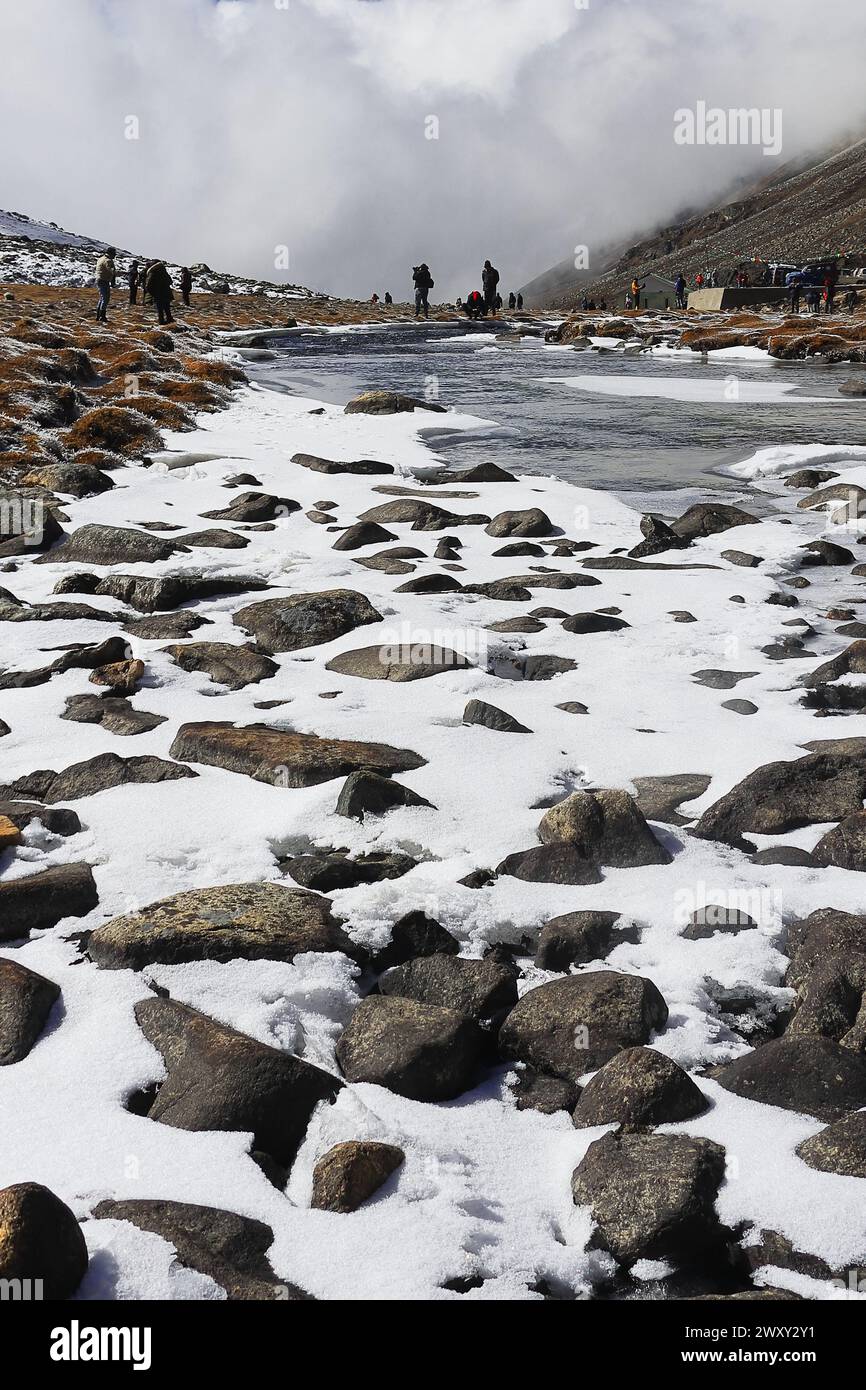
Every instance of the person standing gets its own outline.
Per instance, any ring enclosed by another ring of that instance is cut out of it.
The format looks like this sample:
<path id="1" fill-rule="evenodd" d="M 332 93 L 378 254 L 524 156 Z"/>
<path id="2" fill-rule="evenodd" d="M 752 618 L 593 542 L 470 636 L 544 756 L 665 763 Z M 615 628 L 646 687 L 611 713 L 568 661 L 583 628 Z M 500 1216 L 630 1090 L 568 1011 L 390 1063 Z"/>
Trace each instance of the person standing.
<path id="1" fill-rule="evenodd" d="M 489 312 L 496 318 L 497 309 L 498 285 L 500 276 L 498 270 L 492 266 L 490 259 L 484 261 L 482 273 L 482 284 L 484 297 L 485 313 Z"/>
<path id="2" fill-rule="evenodd" d="M 517 307 L 518 311 L 523 309 L 524 302 L 522 293 L 518 293 L 517 298 Z"/>
<path id="3" fill-rule="evenodd" d="M 516 297 L 514 292 L 510 292 L 508 300 L 508 304 L 509 310 L 514 310 L 516 307 Z"/>
<path id="4" fill-rule="evenodd" d="M 100 295 L 96 311 L 96 318 L 98 322 L 107 322 L 107 310 L 110 299 L 111 289 L 116 282 L 116 248 L 109 246 L 97 262 L 95 272 L 95 282 Z"/>
<path id="5" fill-rule="evenodd" d="M 127 277 L 127 281 L 129 292 L 129 305 L 134 306 L 137 302 L 137 295 L 139 280 L 139 264 L 137 260 L 133 260 L 128 268 Z"/>
<path id="6" fill-rule="evenodd" d="M 430 289 L 435 285 L 426 262 L 421 264 L 413 268 L 413 280 L 415 287 L 415 317 L 419 318 L 422 308 L 425 319 L 429 318 L 429 307 L 428 298 Z"/>
<path id="7" fill-rule="evenodd" d="M 179 285 L 184 305 L 189 307 L 190 301 L 190 294 L 192 287 L 192 277 L 189 268 L 184 266 L 181 270 L 179 281 Z"/>
<path id="8" fill-rule="evenodd" d="M 384 302 L 386 306 L 391 306 L 393 303 L 393 299 L 391 294 L 389 291 L 385 291 Z"/>
<path id="9" fill-rule="evenodd" d="M 679 273 L 676 278 L 674 285 L 677 309 L 686 309 L 686 284 L 683 274 Z"/>
<path id="10" fill-rule="evenodd" d="M 157 309 L 158 321 L 161 325 L 173 322 L 171 311 L 172 283 L 165 262 L 158 260 L 151 264 L 147 275 L 146 286 L 146 291 L 151 297 Z"/>

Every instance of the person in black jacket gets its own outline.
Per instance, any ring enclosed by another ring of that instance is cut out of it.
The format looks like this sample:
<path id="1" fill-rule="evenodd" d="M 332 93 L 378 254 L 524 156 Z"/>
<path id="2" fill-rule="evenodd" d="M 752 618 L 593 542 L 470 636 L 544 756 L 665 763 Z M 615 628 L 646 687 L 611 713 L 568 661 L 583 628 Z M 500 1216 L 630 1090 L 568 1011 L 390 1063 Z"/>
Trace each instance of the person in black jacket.
<path id="1" fill-rule="evenodd" d="M 482 283 L 484 296 L 485 310 L 496 317 L 497 308 L 498 286 L 500 276 L 498 271 L 488 259 L 484 263 L 482 274 Z"/>
<path id="2" fill-rule="evenodd" d="M 139 276 L 139 265 L 137 260 L 133 260 L 130 265 L 127 274 L 127 282 L 129 290 L 129 305 L 135 305 L 137 301 L 137 295 Z"/>
<path id="3" fill-rule="evenodd" d="M 173 296 L 171 279 L 164 261 L 157 260 L 150 267 L 147 275 L 146 286 L 146 291 L 151 297 L 157 309 L 159 324 L 165 324 L 173 322 L 171 311 L 171 300 Z"/>
<path id="4" fill-rule="evenodd" d="M 184 305 L 188 307 L 190 303 L 190 294 L 192 287 L 192 278 L 191 273 L 188 267 L 183 267 L 179 279 L 179 285 Z"/>
<path id="5" fill-rule="evenodd" d="M 423 307 L 424 318 L 429 318 L 429 307 L 428 302 L 429 290 L 435 285 L 426 262 L 419 265 L 413 268 L 413 280 L 415 287 L 415 318 L 419 317 Z"/>

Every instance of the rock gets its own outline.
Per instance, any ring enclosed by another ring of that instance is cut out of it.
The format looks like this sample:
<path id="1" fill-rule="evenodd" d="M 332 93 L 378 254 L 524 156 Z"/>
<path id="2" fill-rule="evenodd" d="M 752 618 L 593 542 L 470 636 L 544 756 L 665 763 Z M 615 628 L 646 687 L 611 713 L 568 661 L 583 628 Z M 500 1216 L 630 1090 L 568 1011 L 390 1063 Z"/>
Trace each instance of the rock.
<path id="1" fill-rule="evenodd" d="M 21 832 L 19 827 L 12 821 L 8 818 L 0 814 L 0 853 L 7 849 L 16 847 L 21 842 Z"/>
<path id="2" fill-rule="evenodd" d="M 683 939 L 695 941 L 710 938 L 718 932 L 729 934 L 736 934 L 742 931 L 757 928 L 757 923 L 746 913 L 734 908 L 730 908 L 716 904 L 708 904 L 695 911 L 681 934 Z"/>
<path id="3" fill-rule="evenodd" d="M 680 804 L 691 802 L 704 794 L 711 782 L 711 777 L 704 774 L 683 773 L 657 776 L 636 777 L 633 783 L 637 792 L 636 803 L 638 809 L 646 819 L 676 826 L 687 824 L 696 817 L 679 813 Z"/>
<path id="4" fill-rule="evenodd" d="M 326 663 L 326 670 L 363 679 L 402 682 L 426 678 L 452 671 L 470 669 L 472 665 L 465 656 L 452 650 L 427 643 L 412 644 L 395 642 L 387 645 L 366 647 L 343 652 Z"/>
<path id="5" fill-rule="evenodd" d="M 802 561 L 803 566 L 812 565 L 843 566 L 856 564 L 856 557 L 849 549 L 835 543 L 819 539 L 808 542 L 799 548 L 806 553 Z"/>
<path id="6" fill-rule="evenodd" d="M 75 1293 L 88 1269 L 88 1252 L 83 1233 L 72 1211 L 49 1189 L 35 1182 L 24 1182 L 0 1189 L 0 1280 L 33 1281 L 41 1293 L 31 1290 L 34 1297 L 54 1301 L 70 1299 Z"/>
<path id="7" fill-rule="evenodd" d="M 0 941 L 13 940 L 25 937 L 33 930 L 44 930 L 55 926 L 67 917 L 84 917 L 98 905 L 99 898 L 90 866 L 85 864 L 60 864 L 27 876 L 0 882 Z"/>
<path id="8" fill-rule="evenodd" d="M 289 1167 L 305 1134 L 312 1112 L 320 1101 L 333 1099 L 341 1086 L 339 1079 L 281 1050 L 264 1045 L 172 999 L 152 997 L 141 1000 L 134 1006 L 135 1017 L 144 1035 L 162 1055 L 168 1073 L 147 1113 L 149 1119 L 180 1129 L 195 1131 L 251 1131 L 253 1148 Z"/>
<path id="9" fill-rule="evenodd" d="M 297 856 L 281 862 L 281 867 L 305 887 L 324 892 L 353 887 L 363 883 L 374 883 L 400 877 L 416 867 L 418 861 L 409 855 L 401 853 L 373 851 L 350 858 L 346 850 L 325 850 Z"/>
<path id="10" fill-rule="evenodd" d="M 104 753 L 80 763 L 74 764 L 62 771 L 40 770 L 17 779 L 14 783 L 0 787 L 0 799 L 32 798 L 50 804 L 87 797 L 118 786 L 132 784 L 151 784 L 197 776 L 192 770 L 151 755 L 123 758 L 113 753 Z"/>
<path id="11" fill-rule="evenodd" d="M 0 957 L 0 1066 L 14 1064 L 28 1055 L 43 1029 L 54 1004 L 60 995 L 60 989 L 54 982 L 31 970 L 16 961 Z"/>
<path id="12" fill-rule="evenodd" d="M 842 652 L 820 666 L 814 671 L 801 678 L 802 684 L 809 688 L 815 688 L 825 684 L 838 681 L 843 676 L 854 674 L 859 675 L 866 674 L 866 640 L 861 639 L 853 642 Z"/>
<path id="13" fill-rule="evenodd" d="M 141 970 L 152 964 L 179 964 L 202 960 L 225 962 L 235 959 L 292 961 L 298 953 L 340 951 L 356 959 L 358 950 L 331 915 L 331 902 L 317 894 L 272 883 L 245 883 L 184 891 L 101 925 L 91 933 L 87 949 L 92 960 L 101 968 Z"/>
<path id="14" fill-rule="evenodd" d="M 513 474 L 494 463 L 486 462 L 475 466 L 461 473 L 460 472 L 446 476 L 446 480 L 468 483 L 512 482 L 518 480 Z"/>
<path id="15" fill-rule="evenodd" d="M 111 575 L 100 581 L 95 592 L 99 595 L 112 597 L 142 612 L 148 613 L 176 608 L 184 604 L 211 598 L 265 589 L 269 586 L 266 581 L 253 578 L 227 576 L 223 577 L 207 576 L 200 573 L 186 573 L 152 577 L 135 575 Z"/>
<path id="16" fill-rule="evenodd" d="M 431 956 L 439 952 L 455 956 L 459 951 L 459 942 L 440 923 L 426 916 L 423 912 L 416 910 L 404 915 L 391 927 L 391 942 L 376 956 L 375 967 L 382 970 L 418 957 Z"/>
<path id="17" fill-rule="evenodd" d="M 794 867 L 811 867 L 816 864 L 810 853 L 795 847 L 781 845 L 767 848 L 751 856 L 750 862 L 759 865 L 774 865 Z"/>
<path id="18" fill-rule="evenodd" d="M 132 619 L 124 624 L 124 629 L 128 634 L 141 640 L 154 641 L 172 641 L 186 637 L 194 630 L 209 622 L 202 614 L 186 611 L 163 613 L 157 616 Z"/>
<path id="19" fill-rule="evenodd" d="M 0 737 L 6 736 L 12 731 L 6 722 L 1 719 L 0 718 Z"/>
<path id="20" fill-rule="evenodd" d="M 413 531 L 440 531 L 452 526 L 467 525 L 483 525 L 489 521 L 489 517 L 478 514 L 460 515 L 445 510 L 426 499 L 412 498 L 401 499 L 379 505 L 362 513 L 361 521 L 387 525 L 411 523 Z"/>
<path id="21" fill-rule="evenodd" d="M 579 634 L 587 634 L 621 630 L 631 626 L 627 622 L 619 618 L 592 612 L 576 613 L 562 621 L 562 628 L 567 632 Z"/>
<path id="22" fill-rule="evenodd" d="M 396 539 L 395 533 L 389 531 L 376 523 L 360 521 L 348 527 L 332 546 L 334 550 L 344 551 L 353 550 L 372 544 L 382 544 Z"/>
<path id="23" fill-rule="evenodd" d="M 275 662 L 255 651 L 251 646 L 217 642 L 203 642 L 169 646 L 163 649 L 177 665 L 187 672 L 205 672 L 214 683 L 223 685 L 232 690 L 239 690 L 250 684 L 258 683 L 275 675 L 279 668 Z"/>
<path id="24" fill-rule="evenodd" d="M 642 517 L 640 527 L 644 540 L 629 551 L 629 557 L 640 559 L 672 549 L 682 549 L 688 546 L 689 540 L 680 536 L 661 518 L 652 514 L 647 514 Z"/>
<path id="25" fill-rule="evenodd" d="M 700 838 L 714 840 L 754 853 L 755 846 L 744 838 L 744 832 L 766 835 L 784 833 L 806 825 L 837 821 L 861 809 L 866 791 L 866 769 L 860 759 L 844 754 L 814 753 L 799 759 L 768 764 L 755 770 L 704 812 L 692 833 Z"/>
<path id="26" fill-rule="evenodd" d="M 44 466 L 31 471 L 21 480 L 24 486 L 42 487 L 52 492 L 79 498 L 96 495 L 111 489 L 114 485 L 110 477 L 92 465 L 66 461 L 66 462 Z"/>
<path id="27" fill-rule="evenodd" d="M 545 624 L 537 619 L 529 617 L 515 617 L 486 625 L 488 631 L 507 634 L 511 633 L 530 634 L 545 631 Z"/>
<path id="28" fill-rule="evenodd" d="M 825 482 L 839 475 L 831 469 L 813 469 L 807 468 L 796 471 L 784 480 L 787 487 L 815 489 Z"/>
<path id="29" fill-rule="evenodd" d="M 350 632 L 359 626 L 382 621 L 382 616 L 362 594 L 350 590 L 337 589 L 318 593 L 304 593 L 256 602 L 235 612 L 232 621 L 254 636 L 260 648 L 271 654 L 298 650 L 329 642 Z"/>
<path id="30" fill-rule="evenodd" d="M 474 1086 L 481 1057 L 482 1035 L 474 1023 L 453 1010 L 401 997 L 367 996 L 356 1009 L 336 1048 L 336 1056 L 344 1075 L 351 1082 L 365 1082 L 383 1086 L 397 1094 L 419 1101 L 439 1101 L 452 1099 Z"/>
<path id="31" fill-rule="evenodd" d="M 49 808 L 33 802 L 19 801 L 0 801 L 0 816 L 12 822 L 19 830 L 23 830 L 34 820 L 39 820 L 50 833 L 65 837 L 79 833 L 82 827 L 77 813 L 70 809 L 62 808 Z"/>
<path id="32" fill-rule="evenodd" d="M 89 524 L 75 530 L 62 544 L 40 558 L 34 563 L 73 563 L 108 566 L 124 563 L 152 564 L 170 558 L 180 548 L 176 542 L 163 539 L 143 531 L 106 525 Z"/>
<path id="33" fill-rule="evenodd" d="M 712 669 L 707 669 L 693 673 L 694 683 L 713 689 L 727 690 L 733 688 L 743 680 L 759 674 L 754 671 L 737 672 Z"/>
<path id="34" fill-rule="evenodd" d="M 89 677 L 90 682 L 96 685 L 107 687 L 119 695 L 134 694 L 145 674 L 145 663 L 139 659 L 108 663 L 94 668 Z"/>
<path id="35" fill-rule="evenodd" d="M 250 542 L 242 536 L 235 532 L 220 528 L 211 528 L 206 530 L 182 534 L 177 537 L 179 543 L 187 547 L 200 548 L 233 549 L 246 549 Z"/>
<path id="36" fill-rule="evenodd" d="M 238 728 L 231 723 L 203 722 L 182 725 L 172 745 L 171 756 L 181 760 L 201 763 L 249 776 L 255 780 L 286 788 L 312 786 L 361 770 L 375 771 L 383 775 L 405 772 L 424 765 L 425 760 L 409 750 L 396 749 L 388 745 L 322 738 L 314 734 L 285 731 L 258 723 Z"/>
<path id="37" fill-rule="evenodd" d="M 866 955 L 866 916 L 859 916 L 831 908 L 813 911 L 806 919 L 791 924 L 788 929 L 789 939 L 788 953 L 793 957 L 785 982 L 792 988 L 800 989 L 810 973 L 822 960 L 853 952 Z"/>
<path id="38" fill-rule="evenodd" d="M 641 1259 L 707 1262 L 723 1243 L 714 1203 L 725 1173 L 725 1150 L 710 1140 L 681 1135 L 609 1133 L 592 1143 L 573 1175 L 572 1190 L 575 1204 L 590 1206 L 597 1227 L 592 1243 L 610 1252 L 619 1263 L 629 1267 Z"/>
<path id="39" fill-rule="evenodd" d="M 521 658 L 516 664 L 519 678 L 528 681 L 544 681 L 552 679 L 561 674 L 577 669 L 578 663 L 570 658 L 560 657 L 548 654 L 537 654 Z"/>
<path id="40" fill-rule="evenodd" d="M 863 870 L 866 866 L 866 811 L 860 810 L 846 817 L 835 828 L 824 835 L 812 851 L 813 862 L 824 867 L 835 867 L 855 871 Z"/>
<path id="41" fill-rule="evenodd" d="M 494 516 L 485 529 L 487 534 L 496 537 L 517 536 L 521 537 L 544 536 L 552 535 L 555 529 L 549 517 L 540 508 L 534 507 L 529 509 L 503 512 Z"/>
<path id="42" fill-rule="evenodd" d="M 452 1010 L 477 1022 L 496 1017 L 517 1003 L 517 972 L 488 957 L 481 960 L 461 958 L 450 954 L 438 953 L 408 961 L 390 970 L 381 977 L 378 987 L 382 995 L 411 999 L 420 1003 L 438 1005 Z"/>
<path id="43" fill-rule="evenodd" d="M 294 1286 L 277 1280 L 265 1255 L 275 1239 L 271 1227 L 252 1218 L 216 1208 L 163 1200 L 146 1199 L 106 1200 L 99 1202 L 92 1212 L 93 1219 L 128 1222 L 140 1229 L 157 1234 L 174 1247 L 178 1263 L 206 1275 L 226 1291 L 228 1301 L 276 1299 L 287 1301 L 306 1300 L 310 1297 Z"/>
<path id="44" fill-rule="evenodd" d="M 563 1079 L 546 1075 L 531 1068 L 523 1068 L 517 1071 L 515 1084 L 511 1088 L 511 1092 L 514 1097 L 516 1110 L 532 1110 L 544 1114 L 552 1114 L 562 1111 L 573 1111 L 580 1093 L 580 1088 L 573 1083 Z"/>
<path id="45" fill-rule="evenodd" d="M 521 1061 L 547 1073 L 575 1082 L 585 1073 L 597 1069 L 623 1049 L 649 1042 L 653 1030 L 664 1028 L 668 1015 L 666 1003 L 652 982 L 642 977 L 610 971 L 597 971 L 551 981 L 525 993 L 504 1021 L 498 1038 L 503 1058 Z"/>
<path id="46" fill-rule="evenodd" d="M 597 865 L 584 854 L 581 846 L 558 842 L 550 845 L 541 845 L 510 854 L 497 866 L 496 873 L 528 882 L 579 885 L 601 882 L 601 877 Z"/>
<path id="47" fill-rule="evenodd" d="M 283 518 L 300 509 L 300 504 L 292 499 L 277 497 L 269 494 L 251 491 L 239 493 L 228 507 L 201 513 L 203 518 L 239 522 L 268 522 Z"/>
<path id="48" fill-rule="evenodd" d="M 837 387 L 838 392 L 843 395 L 853 397 L 861 397 L 866 396 L 866 381 L 861 377 L 853 377 L 847 379 Z"/>
<path id="49" fill-rule="evenodd" d="M 544 844 L 567 843 L 577 847 L 583 857 L 596 864 L 617 867 L 631 867 L 671 863 L 672 855 L 656 840 L 632 796 L 616 788 L 590 791 L 577 791 L 547 811 L 539 824 L 539 836 Z"/>
<path id="50" fill-rule="evenodd" d="M 852 483 L 838 482 L 811 492 L 796 503 L 799 509 L 808 509 L 829 510 L 833 503 L 839 503 L 851 519 L 861 516 L 866 508 L 866 489 Z"/>
<path id="51" fill-rule="evenodd" d="M 352 1213 L 378 1191 L 391 1175 L 405 1161 L 405 1154 L 399 1147 L 385 1143 L 352 1140 L 335 1145 L 318 1160 L 314 1168 L 311 1206 L 315 1209 L 341 1213 Z"/>
<path id="52" fill-rule="evenodd" d="M 167 717 L 137 709 L 125 697 L 84 694 L 68 697 L 60 718 L 74 722 L 100 724 L 106 732 L 119 736 L 133 736 L 149 731 L 165 722 Z"/>
<path id="53" fill-rule="evenodd" d="M 360 413 L 378 415 L 382 415 L 423 410 L 439 413 L 445 413 L 445 407 L 439 404 L 395 392 L 383 390 L 371 390 L 362 393 L 348 402 L 344 409 L 347 414 Z"/>
<path id="54" fill-rule="evenodd" d="M 343 461 L 330 460 L 303 453 L 295 453 L 291 461 L 311 470 L 330 475 L 344 474 L 367 475 L 378 475 L 393 474 L 395 470 L 391 464 L 371 460 Z"/>
<path id="55" fill-rule="evenodd" d="M 866 1177 L 866 1111 L 856 1111 L 833 1123 L 817 1134 L 803 1141 L 796 1150 L 798 1156 L 811 1168 L 821 1171 L 849 1177 Z"/>
<path id="56" fill-rule="evenodd" d="M 394 592 L 399 593 L 422 594 L 435 594 L 461 591 L 462 585 L 450 575 L 439 573 L 430 573 L 416 578 L 398 586 Z"/>
<path id="57" fill-rule="evenodd" d="M 729 710 L 743 716 L 749 716 L 758 712 L 758 706 L 748 700 L 735 698 L 731 700 L 721 702 L 721 708 Z"/>
<path id="58" fill-rule="evenodd" d="M 543 557 L 546 552 L 542 546 L 529 541 L 517 542 L 503 546 L 493 552 L 494 557 L 500 557 L 504 558 L 532 556 L 537 557 Z"/>
<path id="59" fill-rule="evenodd" d="M 530 733 L 530 730 L 504 711 L 481 700 L 473 699 L 468 702 L 464 710 L 462 720 L 464 725 L 477 724 L 499 732 L 522 733 Z"/>
<path id="60" fill-rule="evenodd" d="M 738 526 L 758 524 L 759 518 L 735 506 L 713 502 L 696 503 L 687 509 L 683 515 L 672 523 L 672 529 L 678 537 L 692 541 L 725 531 Z"/>
<path id="61" fill-rule="evenodd" d="M 787 1036 L 815 1035 L 828 1038 L 858 1053 L 866 1052 L 866 1011 L 863 1004 L 866 991 L 866 956 L 856 951 L 840 954 L 817 962 L 806 978 L 800 990 L 800 1000 L 787 1031 Z"/>
<path id="62" fill-rule="evenodd" d="M 635 1047 L 620 1052 L 602 1067 L 584 1087 L 573 1113 L 574 1124 L 579 1128 L 608 1124 L 620 1124 L 630 1129 L 684 1121 L 702 1113 L 709 1107 L 705 1097 L 688 1074 L 671 1059 L 651 1048 Z"/>
<path id="63" fill-rule="evenodd" d="M 866 1057 L 823 1037 L 812 1035 L 787 1035 L 764 1043 L 761 1047 L 710 1073 L 719 1085 L 737 1095 L 766 1104 L 832 1121 L 851 1111 L 866 1107 Z"/>
<path id="64" fill-rule="evenodd" d="M 589 712 L 588 707 L 580 702 L 571 701 L 556 705 L 556 708 L 561 710 L 569 714 L 586 714 Z"/>
<path id="65" fill-rule="evenodd" d="M 362 821 L 366 813 L 378 815 L 400 806 L 421 806 L 430 807 L 431 803 L 410 789 L 376 773 L 360 771 L 350 774 L 341 790 L 335 810 L 338 815 Z"/>
<path id="66" fill-rule="evenodd" d="M 595 910 L 585 910 L 568 913 L 552 918 L 541 928 L 534 963 L 540 968 L 552 971 L 568 971 L 572 964 L 584 964 L 597 959 L 604 959 L 615 946 L 624 941 L 635 942 L 638 933 L 628 929 L 617 931 L 614 926 L 620 919 L 620 913 Z"/>

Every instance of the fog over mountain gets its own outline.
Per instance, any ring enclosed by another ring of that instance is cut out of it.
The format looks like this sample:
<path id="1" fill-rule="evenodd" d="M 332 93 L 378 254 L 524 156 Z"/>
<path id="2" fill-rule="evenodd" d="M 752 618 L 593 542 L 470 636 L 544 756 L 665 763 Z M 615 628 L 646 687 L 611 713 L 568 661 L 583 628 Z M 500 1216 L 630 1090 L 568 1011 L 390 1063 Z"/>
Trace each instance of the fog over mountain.
<path id="1" fill-rule="evenodd" d="M 409 293 L 412 264 L 426 258 L 436 279 L 435 299 L 464 293 L 475 284 L 485 255 L 497 261 L 506 291 L 585 245 L 592 248 L 630 237 L 726 191 L 738 177 L 770 174 L 773 165 L 862 130 L 866 114 L 861 52 L 862 0 L 760 0 L 587 0 L 453 0 L 64 0 L 0 0 L 0 43 L 5 56 L 0 118 L 7 135 L 0 150 L 0 203 L 121 244 L 152 247 L 176 261 L 205 262 L 275 279 L 275 248 L 288 247 L 286 279 L 343 294 Z M 674 112 L 703 100 L 711 107 L 781 109 L 784 133 L 778 161 L 755 146 L 688 146 L 674 142 Z M 79 74 L 70 102 L 69 72 Z"/>

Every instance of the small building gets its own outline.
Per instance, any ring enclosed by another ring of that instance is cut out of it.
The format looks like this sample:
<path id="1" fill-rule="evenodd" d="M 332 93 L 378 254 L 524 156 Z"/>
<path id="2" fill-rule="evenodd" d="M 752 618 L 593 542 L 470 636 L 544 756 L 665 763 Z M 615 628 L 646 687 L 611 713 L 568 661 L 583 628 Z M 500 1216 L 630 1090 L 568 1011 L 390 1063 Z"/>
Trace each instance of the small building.
<path id="1" fill-rule="evenodd" d="M 637 277 L 638 283 L 643 286 L 640 296 L 641 307 L 658 310 L 671 309 L 676 309 L 676 294 L 673 280 L 669 280 L 652 273 Z"/>

